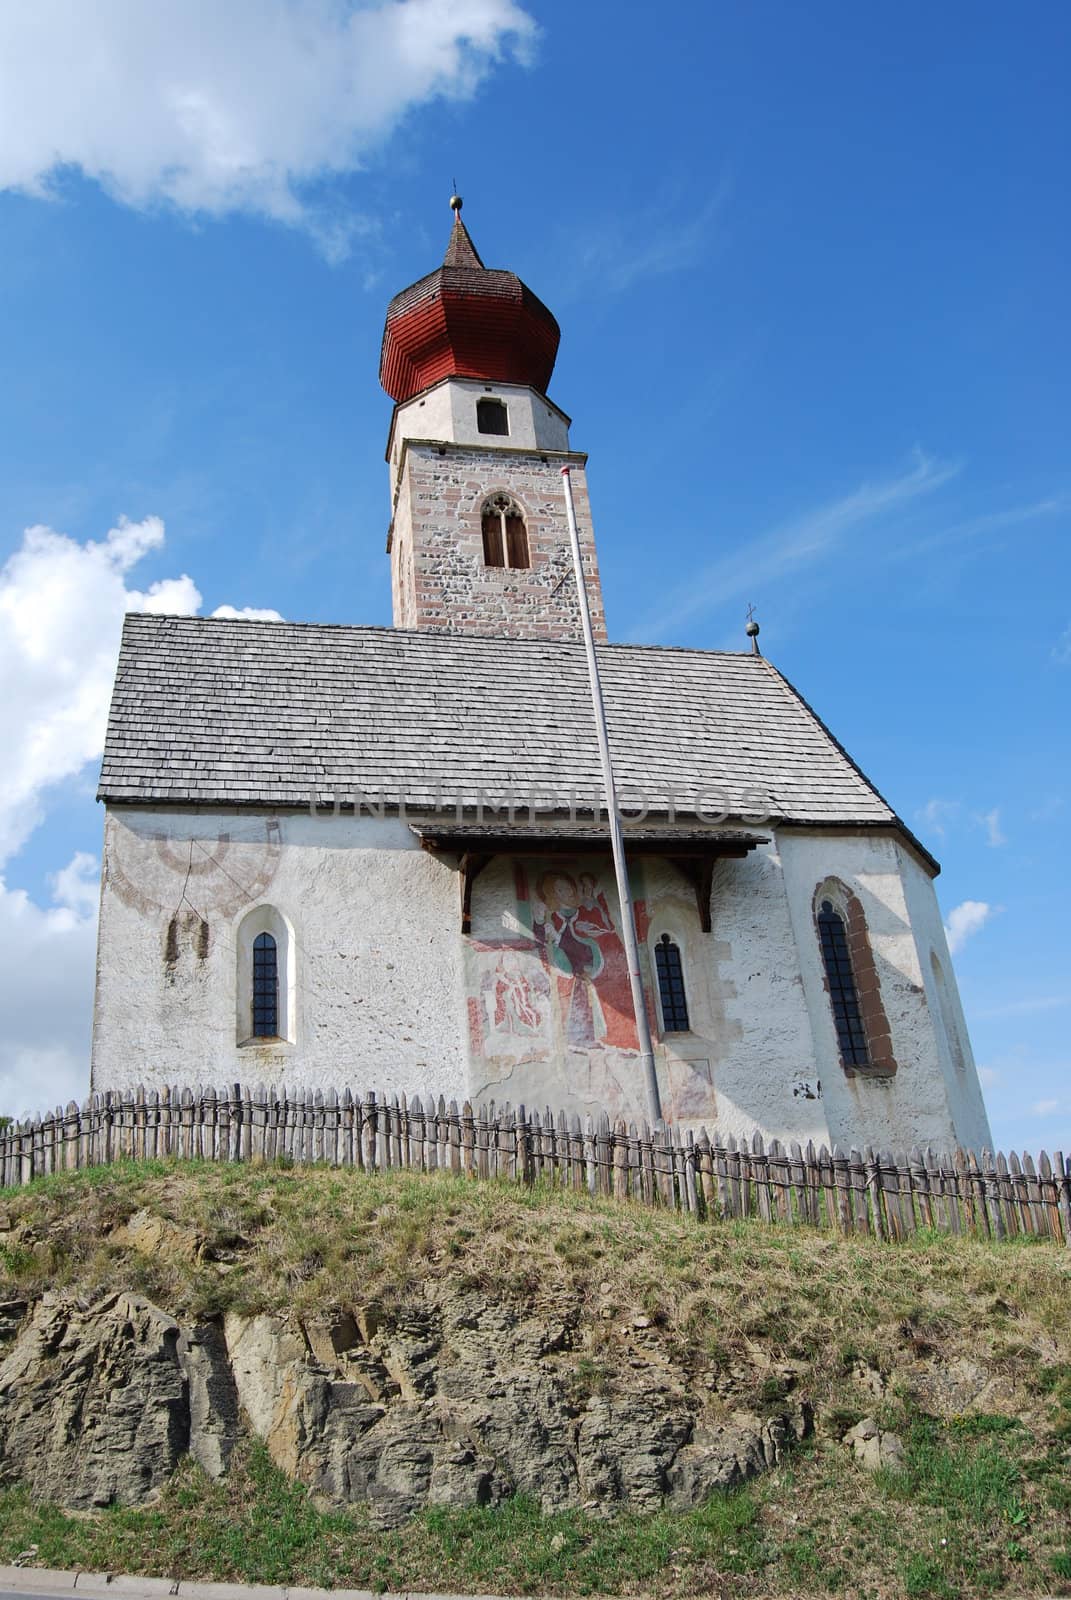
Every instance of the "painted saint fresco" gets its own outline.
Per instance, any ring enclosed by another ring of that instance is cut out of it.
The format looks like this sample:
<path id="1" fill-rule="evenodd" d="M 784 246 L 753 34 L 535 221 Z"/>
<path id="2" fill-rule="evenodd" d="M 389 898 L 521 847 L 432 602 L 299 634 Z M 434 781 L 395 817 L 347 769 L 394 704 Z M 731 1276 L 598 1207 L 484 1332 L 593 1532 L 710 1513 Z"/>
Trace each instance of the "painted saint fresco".
<path id="1" fill-rule="evenodd" d="M 540 1059 L 554 1050 L 587 1051 L 599 1046 L 635 1052 L 638 1048 L 625 951 L 616 916 L 616 894 L 588 866 L 566 861 L 550 863 L 514 863 L 515 916 L 506 915 L 503 939 L 470 941 L 478 957 L 479 997 L 470 999 L 471 1042 L 478 1053 L 488 1058 Z"/>
<path id="2" fill-rule="evenodd" d="M 589 1105 L 643 1115 L 637 1100 L 639 1049 L 613 869 L 592 867 L 590 857 L 514 860 L 505 868 L 513 882 L 480 880 L 478 894 L 485 896 L 484 910 L 466 947 L 469 1028 L 475 1092 L 538 1105 Z M 709 1061 L 659 1061 L 666 1115 L 710 1117 L 714 1105 Z M 647 903 L 642 897 L 635 902 L 640 940 L 647 936 Z"/>
<path id="3" fill-rule="evenodd" d="M 531 931 L 556 985 L 567 1046 L 584 1050 L 598 1044 L 635 1051 L 638 1047 L 625 948 L 611 911 L 607 895 L 590 870 L 575 874 L 555 867 L 540 874 L 531 901 Z"/>

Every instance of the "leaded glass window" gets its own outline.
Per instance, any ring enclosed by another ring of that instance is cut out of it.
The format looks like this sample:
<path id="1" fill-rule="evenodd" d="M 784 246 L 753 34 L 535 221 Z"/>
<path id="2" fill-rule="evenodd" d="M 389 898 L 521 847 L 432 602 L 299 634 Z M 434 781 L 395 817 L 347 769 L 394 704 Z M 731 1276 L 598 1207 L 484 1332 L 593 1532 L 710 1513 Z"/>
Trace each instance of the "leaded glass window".
<path id="1" fill-rule="evenodd" d="M 680 947 L 664 933 L 655 948 L 655 954 L 664 1033 L 689 1032 L 689 1021 Z"/>
<path id="2" fill-rule="evenodd" d="M 847 939 L 844 918 L 828 899 L 821 904 L 817 919 L 820 942 L 842 1062 L 846 1065 L 865 1066 L 869 1064 L 869 1054 Z"/>
<path id="3" fill-rule="evenodd" d="M 263 932 L 256 936 L 253 946 L 253 1036 L 260 1038 L 273 1038 L 278 1036 L 279 1011 L 278 978 L 278 957 L 276 939 L 269 933 Z"/>

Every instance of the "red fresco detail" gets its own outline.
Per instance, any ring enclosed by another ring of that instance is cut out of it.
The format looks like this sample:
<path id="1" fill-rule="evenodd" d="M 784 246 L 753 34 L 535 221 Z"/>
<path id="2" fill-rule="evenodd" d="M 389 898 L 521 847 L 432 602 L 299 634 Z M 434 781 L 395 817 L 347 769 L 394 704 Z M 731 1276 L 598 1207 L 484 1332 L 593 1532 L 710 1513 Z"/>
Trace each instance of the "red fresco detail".
<path id="1" fill-rule="evenodd" d="M 480 1003 L 476 997 L 470 996 L 467 1000 L 467 1006 L 471 1044 L 474 1054 L 482 1055 L 484 1047 L 484 1042 Z"/>
<path id="2" fill-rule="evenodd" d="M 650 919 L 646 899 L 636 899 L 634 903 L 635 922 L 638 942 L 642 945 L 647 941 L 650 925 Z"/>
<path id="3" fill-rule="evenodd" d="M 555 972 L 560 1011 L 568 1046 L 582 1050 L 599 1044 L 634 1051 L 639 1049 L 624 945 L 613 919 L 606 893 L 591 871 L 568 872 L 562 868 L 550 868 L 539 877 L 531 927 L 546 964 Z"/>

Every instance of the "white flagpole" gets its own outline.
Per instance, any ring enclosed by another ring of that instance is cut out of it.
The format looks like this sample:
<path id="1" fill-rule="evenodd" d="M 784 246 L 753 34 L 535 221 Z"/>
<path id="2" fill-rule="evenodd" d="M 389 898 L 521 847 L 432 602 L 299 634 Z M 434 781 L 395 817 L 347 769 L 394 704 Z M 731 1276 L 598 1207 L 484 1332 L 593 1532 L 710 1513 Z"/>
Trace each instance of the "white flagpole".
<path id="1" fill-rule="evenodd" d="M 634 909 L 629 883 L 597 659 L 595 649 L 571 484 L 570 467 L 561 468 L 564 484 L 565 500 L 583 636 L 588 667 L 592 704 L 597 733 L 621 916 L 623 938 L 628 966 L 632 999 L 644 1076 L 649 1116 L 654 1123 L 661 1120 L 662 1112 L 650 1030 L 640 970 Z"/>

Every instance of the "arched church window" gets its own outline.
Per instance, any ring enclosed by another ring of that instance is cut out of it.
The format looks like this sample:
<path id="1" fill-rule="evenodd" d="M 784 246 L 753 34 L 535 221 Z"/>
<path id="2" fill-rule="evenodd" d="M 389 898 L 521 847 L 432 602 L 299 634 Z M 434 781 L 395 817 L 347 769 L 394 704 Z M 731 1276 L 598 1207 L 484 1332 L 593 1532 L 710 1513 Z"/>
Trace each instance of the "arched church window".
<path id="1" fill-rule="evenodd" d="M 477 430 L 484 434 L 504 436 L 509 434 L 508 410 L 506 404 L 498 399 L 484 398 L 477 401 Z"/>
<path id="2" fill-rule="evenodd" d="M 252 956 L 252 1033 L 254 1038 L 274 1038 L 279 1036 L 279 995 L 277 942 L 271 933 L 262 932 L 254 938 Z"/>
<path id="3" fill-rule="evenodd" d="M 485 565 L 493 567 L 523 569 L 530 567 L 530 555 L 526 525 L 521 509 L 511 497 L 501 494 L 491 497 L 483 506 L 481 522 Z"/>
<path id="4" fill-rule="evenodd" d="M 655 958 L 664 1033 L 689 1032 L 689 1020 L 680 947 L 664 932 L 655 947 Z"/>
<path id="5" fill-rule="evenodd" d="M 849 1066 L 868 1066 L 869 1053 L 859 1000 L 857 985 L 850 954 L 844 917 L 831 900 L 822 901 L 816 920 L 842 1063 Z"/>

